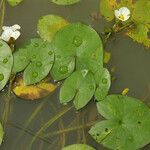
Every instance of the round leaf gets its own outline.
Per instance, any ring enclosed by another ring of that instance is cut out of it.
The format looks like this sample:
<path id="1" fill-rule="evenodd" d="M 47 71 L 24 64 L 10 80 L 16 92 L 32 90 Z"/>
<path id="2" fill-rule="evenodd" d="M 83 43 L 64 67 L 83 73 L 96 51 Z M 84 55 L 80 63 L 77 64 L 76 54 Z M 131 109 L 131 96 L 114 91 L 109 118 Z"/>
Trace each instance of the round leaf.
<path id="1" fill-rule="evenodd" d="M 81 0 L 52 0 L 52 2 L 57 4 L 60 5 L 69 5 L 74 4 L 80 1 Z"/>
<path id="2" fill-rule="evenodd" d="M 99 36 L 96 32 L 96 31 L 89 27 L 80 23 L 74 23 L 76 24 L 71 24 L 66 26 L 60 30 L 56 33 L 52 42 L 52 43 L 56 58 L 62 57 L 64 58 L 71 57 L 73 58 L 74 57 L 77 64 L 77 69 L 87 69 L 93 71 L 95 67 L 95 66 L 102 65 L 103 59 L 103 51 L 102 42 Z M 57 64 L 57 58 L 56 60 L 53 68 L 55 68 L 59 69 L 59 66 L 57 66 L 58 63 L 63 64 L 64 59 L 62 59 L 62 62 L 59 58 Z M 56 73 L 52 75 L 54 79 L 58 78 L 57 71 Z M 70 74 L 70 72 L 69 71 L 64 78 L 62 78 L 60 76 L 59 80 L 64 79 L 66 76 L 67 78 Z M 72 71 L 74 68 L 73 66 Z"/>
<path id="3" fill-rule="evenodd" d="M 23 49 L 21 49 L 14 54 L 14 71 L 19 72 L 25 69 L 23 76 L 24 77 L 24 81 L 26 85 L 34 84 L 39 82 L 46 77 L 49 73 L 53 65 L 54 61 L 54 54 L 50 43 L 42 40 L 43 39 L 32 39 L 30 43 L 31 44 L 25 45 L 27 46 Z M 21 64 L 23 65 L 20 65 Z"/>
<path id="4" fill-rule="evenodd" d="M 74 144 L 69 146 L 68 146 L 62 149 L 63 150 L 96 150 L 90 146 L 83 144 Z"/>
<path id="5" fill-rule="evenodd" d="M 54 15 L 47 15 L 45 16 L 44 16 L 39 20 L 38 25 L 38 32 L 42 39 L 46 40 L 50 42 L 51 42 L 52 39 L 56 32 L 69 23 L 61 17 Z"/>
<path id="6" fill-rule="evenodd" d="M 138 0 L 135 5 L 135 7 L 133 11 L 133 19 L 137 22 L 144 24 L 150 23 L 150 15 L 149 17 L 150 11 L 150 1 L 148 0 Z"/>
<path id="7" fill-rule="evenodd" d="M 100 0 L 100 11 L 103 16 L 104 16 L 107 21 L 112 21 L 114 18 L 114 11 L 117 6 L 117 4 L 116 0 Z"/>
<path id="8" fill-rule="evenodd" d="M 9 79 L 11 72 L 13 64 L 13 58 L 11 50 L 9 46 L 4 42 L 0 40 L 0 90 L 2 90 L 7 83 Z"/>
<path id="9" fill-rule="evenodd" d="M 99 122 L 99 123 L 92 127 L 90 131 L 89 132 L 96 141 L 103 144 L 106 147 L 111 149 L 128 150 L 134 150 L 142 148 L 144 146 L 150 142 L 150 122 L 148 118 L 150 117 L 150 110 L 144 103 L 137 99 L 121 95 L 111 95 L 107 97 L 104 101 L 98 102 L 97 106 L 100 113 L 103 116 L 109 120 Z"/>
<path id="10" fill-rule="evenodd" d="M 74 99 L 74 104 L 77 110 L 83 107 L 90 101 L 94 94 L 95 90 L 95 81 L 93 75 L 86 70 L 80 70 L 82 71 L 77 71 L 75 72 L 69 77 L 64 81 L 64 83 L 61 88 L 60 93 L 60 102 L 62 103 L 66 103 Z"/>

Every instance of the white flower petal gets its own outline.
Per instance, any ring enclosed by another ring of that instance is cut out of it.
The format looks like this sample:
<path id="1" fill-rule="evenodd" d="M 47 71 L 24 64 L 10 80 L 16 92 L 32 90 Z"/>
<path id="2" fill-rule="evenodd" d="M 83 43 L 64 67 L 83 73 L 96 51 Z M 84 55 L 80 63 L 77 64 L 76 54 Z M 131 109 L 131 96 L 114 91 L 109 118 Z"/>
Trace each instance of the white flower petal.
<path id="1" fill-rule="evenodd" d="M 17 40 L 21 34 L 19 31 L 16 31 L 11 34 L 11 38 L 15 38 L 13 39 Z"/>
<path id="2" fill-rule="evenodd" d="M 115 10 L 115 16 L 117 19 L 120 15 L 120 12 L 117 10 Z"/>
<path id="3" fill-rule="evenodd" d="M 118 19 L 122 21 L 127 21 L 130 17 L 130 10 L 126 7 L 122 7 L 118 10 L 115 10 L 115 17 Z"/>
<path id="4" fill-rule="evenodd" d="M 8 30 L 12 27 L 5 26 L 4 27 L 3 25 L 2 30 Z"/>
<path id="5" fill-rule="evenodd" d="M 12 30 L 14 31 L 19 30 L 22 28 L 17 24 L 16 24 L 12 26 Z"/>
<path id="6" fill-rule="evenodd" d="M 12 33 L 13 33 L 12 30 L 8 29 L 9 30 L 4 30 L 1 36 L 1 39 L 7 42 L 8 42 L 10 38 Z"/>

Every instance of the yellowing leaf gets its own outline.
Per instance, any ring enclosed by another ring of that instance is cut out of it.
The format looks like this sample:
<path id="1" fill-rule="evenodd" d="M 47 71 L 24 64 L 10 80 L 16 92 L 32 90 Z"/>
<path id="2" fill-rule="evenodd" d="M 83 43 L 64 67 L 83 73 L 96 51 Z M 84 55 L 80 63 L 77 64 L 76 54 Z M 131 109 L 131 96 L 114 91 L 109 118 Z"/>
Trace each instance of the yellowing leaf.
<path id="1" fill-rule="evenodd" d="M 41 38 L 50 42 L 51 42 L 52 39 L 56 32 L 65 26 L 69 24 L 66 20 L 61 17 L 54 15 L 48 15 L 44 16 L 41 16 L 43 17 L 39 19 L 38 26 L 37 26 L 39 34 L 41 37 Z"/>
<path id="2" fill-rule="evenodd" d="M 114 10 L 116 9 L 117 5 L 117 4 L 116 0 L 101 0 L 100 3 L 100 11 L 101 15 L 103 15 L 107 21 L 112 21 L 114 18 Z"/>
<path id="3" fill-rule="evenodd" d="M 42 98 L 47 96 L 54 91 L 55 91 L 56 87 L 57 89 L 58 84 L 53 84 L 49 82 L 50 79 L 47 80 L 49 81 L 42 81 L 39 83 L 35 85 L 25 86 L 23 79 L 23 77 L 17 77 L 17 78 L 13 86 L 13 91 L 18 97 L 28 100 L 34 100 Z"/>
<path id="4" fill-rule="evenodd" d="M 145 24 L 150 23 L 150 0 L 138 0 L 135 5 L 135 9 L 133 11 L 133 18 L 136 22 L 143 23 Z"/>
<path id="5" fill-rule="evenodd" d="M 143 44 L 147 47 L 150 47 L 150 40 L 148 36 L 149 29 L 147 28 L 148 27 L 142 24 L 138 24 L 136 27 L 136 28 L 133 29 L 126 34 L 135 41 L 137 41 L 139 43 Z"/>

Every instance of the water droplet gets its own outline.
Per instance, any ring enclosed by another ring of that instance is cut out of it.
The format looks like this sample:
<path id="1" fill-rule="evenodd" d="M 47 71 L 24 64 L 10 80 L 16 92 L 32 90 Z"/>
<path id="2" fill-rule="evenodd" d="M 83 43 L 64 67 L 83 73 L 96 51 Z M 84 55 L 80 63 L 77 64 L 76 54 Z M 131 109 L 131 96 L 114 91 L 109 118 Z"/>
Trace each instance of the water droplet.
<path id="1" fill-rule="evenodd" d="M 0 43 L 0 47 L 4 46 L 2 45 L 4 44 Z"/>
<path id="2" fill-rule="evenodd" d="M 51 51 L 49 51 L 48 54 L 51 55 L 54 53 Z"/>
<path id="3" fill-rule="evenodd" d="M 94 88 L 93 84 L 92 86 L 91 84 L 89 87 L 90 90 L 93 90 Z"/>
<path id="4" fill-rule="evenodd" d="M 40 45 L 38 43 L 34 43 L 34 47 L 38 47 Z"/>
<path id="5" fill-rule="evenodd" d="M 42 65 L 42 64 L 39 60 L 36 64 L 37 67 L 41 67 Z"/>
<path id="6" fill-rule="evenodd" d="M 68 72 L 68 67 L 66 66 L 61 66 L 60 69 L 60 73 L 65 74 Z"/>
<path id="7" fill-rule="evenodd" d="M 0 80 L 1 82 L 4 78 L 4 75 L 2 74 L 0 74 Z"/>
<path id="8" fill-rule="evenodd" d="M 79 47 L 82 43 L 83 42 L 81 38 L 79 36 L 75 36 L 73 40 L 73 44 L 77 47 Z"/>
<path id="9" fill-rule="evenodd" d="M 8 61 L 8 59 L 6 57 L 3 61 L 3 63 L 7 63 Z"/>
<path id="10" fill-rule="evenodd" d="M 35 59 L 36 57 L 36 55 L 32 55 L 32 59 Z"/>
<path id="11" fill-rule="evenodd" d="M 107 84 L 107 82 L 108 82 L 106 78 L 103 78 L 102 81 L 103 84 Z"/>
<path id="12" fill-rule="evenodd" d="M 33 72 L 32 76 L 35 78 L 39 75 L 38 74 L 37 72 Z"/>
<path id="13" fill-rule="evenodd" d="M 81 73 L 84 78 L 87 74 L 88 72 L 88 70 L 87 69 L 83 69 L 82 71 L 81 69 Z"/>
<path id="14" fill-rule="evenodd" d="M 44 43 L 42 47 L 45 48 L 46 47 L 46 43 L 45 45 Z"/>

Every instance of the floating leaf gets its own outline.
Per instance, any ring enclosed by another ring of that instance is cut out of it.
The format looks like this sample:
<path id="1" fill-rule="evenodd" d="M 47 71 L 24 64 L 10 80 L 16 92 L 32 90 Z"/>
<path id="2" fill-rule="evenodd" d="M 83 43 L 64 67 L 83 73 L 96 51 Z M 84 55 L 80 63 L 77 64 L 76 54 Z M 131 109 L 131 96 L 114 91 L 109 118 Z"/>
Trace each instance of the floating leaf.
<path id="1" fill-rule="evenodd" d="M 127 35 L 135 41 L 137 41 L 139 43 L 143 44 L 147 47 L 150 47 L 150 40 L 148 36 L 149 29 L 143 24 L 137 24 L 137 26 L 133 29 L 128 32 Z"/>
<path id="2" fill-rule="evenodd" d="M 23 70 L 25 69 L 23 77 L 24 77 L 25 84 L 28 85 L 37 83 L 46 77 L 49 73 L 54 62 L 54 54 L 50 43 L 42 40 L 43 39 L 32 39 L 30 43 L 23 49 L 21 49 L 14 54 L 14 72 L 18 72 Z"/>
<path id="3" fill-rule="evenodd" d="M 93 126 L 89 132 L 92 136 L 97 142 L 102 144 L 106 147 L 110 149 L 127 150 L 136 150 L 141 148 L 150 142 L 150 120 L 148 119 L 150 116 L 150 109 L 144 103 L 137 99 L 121 95 L 109 95 L 111 96 L 107 96 L 105 100 L 97 103 L 97 107 L 100 114 L 108 120 L 105 120 L 98 123 L 94 126 Z"/>
<path id="4" fill-rule="evenodd" d="M 0 146 L 2 144 L 4 133 L 3 128 L 1 122 L 0 124 Z"/>
<path id="5" fill-rule="evenodd" d="M 0 90 L 2 90 L 7 83 L 9 79 L 11 72 L 13 64 L 13 58 L 11 50 L 9 46 L 4 42 L 0 40 Z"/>
<path id="6" fill-rule="evenodd" d="M 60 5 L 71 5 L 76 3 L 80 1 L 81 0 L 52 0 L 52 2 L 57 4 Z"/>
<path id="7" fill-rule="evenodd" d="M 101 15 L 103 15 L 107 21 L 112 21 L 114 18 L 114 11 L 117 6 L 117 4 L 116 0 L 100 0 L 100 11 Z"/>
<path id="8" fill-rule="evenodd" d="M 13 91 L 15 94 L 16 95 L 21 98 L 28 100 L 33 100 L 40 99 L 47 96 L 53 92 L 57 88 L 57 84 L 54 84 L 50 82 L 50 79 L 46 80 L 46 81 L 44 80 L 39 83 L 35 85 L 31 85 L 27 86 L 24 84 L 23 77 L 19 76 L 21 77 L 17 77 L 14 83 L 13 87 Z"/>
<path id="9" fill-rule="evenodd" d="M 22 2 L 24 0 L 7 0 L 8 2 L 11 6 L 15 6 Z"/>
<path id="10" fill-rule="evenodd" d="M 47 15 L 45 16 L 44 16 L 39 20 L 38 25 L 38 30 L 39 34 L 41 37 L 41 38 L 50 42 L 51 42 L 52 39 L 56 32 L 69 23 L 61 17 L 54 15 Z"/>
<path id="11" fill-rule="evenodd" d="M 96 93 L 95 91 L 95 96 L 96 100 L 100 101 L 104 99 L 107 95 L 111 84 L 111 77 L 109 71 L 107 69 L 103 68 L 102 71 L 100 70 L 95 74 L 95 78 L 97 86 Z"/>
<path id="12" fill-rule="evenodd" d="M 82 71 L 77 71 L 75 72 L 69 77 L 64 81 L 64 83 L 61 88 L 60 93 L 60 102 L 65 104 L 66 103 L 74 99 L 74 104 L 77 110 L 83 107 L 90 101 L 94 94 L 95 90 L 95 81 L 93 75 L 86 70 L 80 70 Z"/>
<path id="13" fill-rule="evenodd" d="M 63 150 L 96 150 L 90 146 L 83 144 L 74 144 L 69 146 L 68 146 L 62 149 Z"/>
<path id="14" fill-rule="evenodd" d="M 96 32 L 96 31 L 91 28 L 90 27 L 80 23 L 74 23 L 76 24 L 72 24 L 68 25 L 61 29 L 56 33 L 52 42 L 52 44 L 55 54 L 55 62 L 51 72 L 52 72 L 52 77 L 56 80 L 60 80 L 65 78 L 69 76 L 74 69 L 75 66 L 70 64 L 75 64 L 76 61 L 77 66 L 76 66 L 79 70 L 82 65 L 82 69 L 86 69 L 90 70 L 93 72 L 91 69 L 95 68 L 97 65 L 97 68 L 103 64 L 103 49 L 101 40 L 99 36 Z M 68 62 L 68 66 L 64 67 L 69 68 L 63 76 L 59 75 L 60 65 L 66 64 Z M 68 60 L 73 60 L 73 59 L 74 58 L 74 63 Z"/>
<path id="15" fill-rule="evenodd" d="M 145 24 L 150 23 L 150 15 L 149 17 L 150 11 L 150 1 L 148 0 L 138 0 L 135 5 L 135 9 L 133 11 L 133 17 L 132 15 L 133 19 L 134 20 L 139 23 Z"/>

